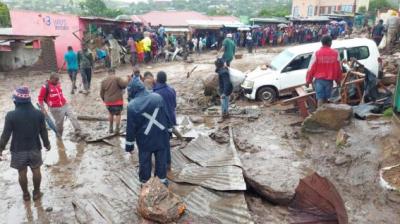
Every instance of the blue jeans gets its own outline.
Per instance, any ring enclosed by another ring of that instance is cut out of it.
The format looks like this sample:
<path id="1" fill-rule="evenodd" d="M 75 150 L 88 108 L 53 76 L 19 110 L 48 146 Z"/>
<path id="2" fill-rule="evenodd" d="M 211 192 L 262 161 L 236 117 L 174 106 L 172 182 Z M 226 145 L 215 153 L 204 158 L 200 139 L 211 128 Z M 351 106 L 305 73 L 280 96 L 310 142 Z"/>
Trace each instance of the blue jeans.
<path id="1" fill-rule="evenodd" d="M 333 87 L 333 81 L 331 80 L 316 79 L 314 82 L 314 84 L 316 95 L 317 100 L 327 100 L 332 97 L 331 96 Z"/>
<path id="2" fill-rule="evenodd" d="M 224 94 L 222 95 L 221 96 L 221 101 L 222 115 L 228 114 L 229 104 L 229 96 L 225 96 Z"/>

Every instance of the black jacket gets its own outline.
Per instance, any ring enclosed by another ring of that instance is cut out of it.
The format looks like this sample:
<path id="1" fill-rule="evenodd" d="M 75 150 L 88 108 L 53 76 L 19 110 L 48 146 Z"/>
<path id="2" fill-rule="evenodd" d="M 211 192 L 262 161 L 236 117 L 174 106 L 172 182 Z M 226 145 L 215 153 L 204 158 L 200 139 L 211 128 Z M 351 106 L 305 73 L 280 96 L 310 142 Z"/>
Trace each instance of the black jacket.
<path id="1" fill-rule="evenodd" d="M 17 105 L 14 111 L 8 112 L 5 119 L 5 123 L 4 127 L 3 132 L 0 139 L 0 151 L 3 151 L 11 136 L 12 136 L 11 145 L 10 151 L 19 151 L 40 150 L 42 147 L 39 137 L 39 134 L 45 146 L 50 145 L 44 117 L 43 113 L 33 107 L 34 106 L 30 103 L 26 104 L 21 104 Z"/>
<path id="2" fill-rule="evenodd" d="M 228 96 L 232 93 L 233 89 L 232 82 L 231 84 L 229 72 L 228 68 L 224 67 L 223 68 L 217 69 L 216 72 L 218 73 L 219 83 L 219 92 L 221 95 L 223 94 L 227 96 Z"/>

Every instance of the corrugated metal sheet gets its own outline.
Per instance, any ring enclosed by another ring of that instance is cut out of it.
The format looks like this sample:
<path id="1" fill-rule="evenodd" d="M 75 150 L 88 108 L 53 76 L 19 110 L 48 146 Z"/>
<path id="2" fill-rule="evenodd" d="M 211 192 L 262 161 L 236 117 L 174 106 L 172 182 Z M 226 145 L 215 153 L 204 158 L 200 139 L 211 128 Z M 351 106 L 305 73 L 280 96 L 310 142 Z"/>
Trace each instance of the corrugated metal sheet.
<path id="1" fill-rule="evenodd" d="M 230 224 L 234 223 L 241 224 L 249 224 L 253 223 L 243 192 L 227 193 L 229 192 L 218 192 L 206 189 L 202 187 L 196 187 L 185 197 L 183 199 L 186 204 L 189 211 L 195 215 L 202 217 L 211 217 L 217 220 L 223 224 Z"/>
<path id="2" fill-rule="evenodd" d="M 202 167 L 194 163 L 190 163 L 190 161 L 184 157 L 182 153 L 178 150 L 171 150 L 172 163 L 172 167 L 173 171 L 170 177 L 173 181 L 181 183 L 189 183 L 194 184 L 208 188 L 218 190 L 224 191 L 231 190 L 246 190 L 246 185 L 244 180 L 243 173 L 241 168 L 236 166 L 205 167 Z"/>
<path id="3" fill-rule="evenodd" d="M 242 164 L 232 144 L 230 147 L 224 146 L 218 144 L 209 137 L 200 135 L 201 136 L 194 140 L 181 150 L 182 153 L 191 160 L 199 164 L 204 167 L 219 166 L 237 166 L 241 167 Z"/>
<path id="4" fill-rule="evenodd" d="M 172 180 L 176 182 L 181 182 L 194 184 L 212 189 L 223 191 L 234 190 L 246 190 L 246 185 L 243 176 L 242 168 L 234 166 L 212 167 L 202 167 L 196 164 L 189 164 L 184 167 L 180 172 L 172 176 Z"/>

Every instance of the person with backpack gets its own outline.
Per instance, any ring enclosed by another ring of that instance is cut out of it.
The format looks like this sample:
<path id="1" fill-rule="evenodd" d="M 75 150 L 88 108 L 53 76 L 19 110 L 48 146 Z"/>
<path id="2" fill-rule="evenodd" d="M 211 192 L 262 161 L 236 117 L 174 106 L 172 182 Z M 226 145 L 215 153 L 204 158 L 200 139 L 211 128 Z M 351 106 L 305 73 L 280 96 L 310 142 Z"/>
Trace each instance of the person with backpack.
<path id="1" fill-rule="evenodd" d="M 233 90 L 233 88 L 232 84 L 230 80 L 230 76 L 229 71 L 225 63 L 224 59 L 220 58 L 218 58 L 215 62 L 216 70 L 215 70 L 218 75 L 219 85 L 219 91 L 221 99 L 221 107 L 222 111 L 221 118 L 218 122 L 220 123 L 224 122 L 228 117 L 229 119 L 229 110 L 228 112 L 229 106 L 229 99 L 231 94 Z"/>
<path id="2" fill-rule="evenodd" d="M 114 120 L 115 116 L 116 129 L 115 127 L 115 133 L 119 133 L 120 129 L 121 113 L 122 112 L 124 103 L 123 98 L 123 91 L 127 86 L 130 80 L 130 76 L 125 80 L 115 75 L 115 69 L 109 69 L 108 73 L 108 77 L 104 79 L 101 83 L 100 95 L 109 112 L 109 134 L 114 132 L 113 126 Z"/>
<path id="3" fill-rule="evenodd" d="M 61 85 L 59 81 L 59 75 L 56 73 L 52 73 L 48 81 L 41 87 L 38 98 L 38 102 L 41 110 L 47 116 L 47 112 L 43 104 L 46 103 L 49 109 L 51 114 L 55 121 L 56 125 L 57 137 L 62 138 L 64 121 L 65 117 L 69 118 L 75 131 L 75 135 L 80 136 L 81 134 L 81 128 L 79 123 L 76 117 L 69 106 L 65 98 L 61 88 Z"/>
<path id="4" fill-rule="evenodd" d="M 78 63 L 79 67 L 82 78 L 83 86 L 84 84 L 84 89 L 83 94 L 88 94 L 90 90 L 91 81 L 92 75 L 92 69 L 94 64 L 93 61 L 93 57 L 86 46 L 82 46 L 82 50 L 78 52 L 78 57 L 77 55 Z"/>

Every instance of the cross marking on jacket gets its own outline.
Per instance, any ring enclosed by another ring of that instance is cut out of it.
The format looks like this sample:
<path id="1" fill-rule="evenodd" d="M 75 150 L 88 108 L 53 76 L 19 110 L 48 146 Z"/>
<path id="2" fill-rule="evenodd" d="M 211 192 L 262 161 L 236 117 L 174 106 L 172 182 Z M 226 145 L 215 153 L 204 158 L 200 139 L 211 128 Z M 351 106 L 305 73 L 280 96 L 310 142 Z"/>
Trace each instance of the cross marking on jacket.
<path id="1" fill-rule="evenodd" d="M 141 114 L 146 118 L 149 119 L 149 122 L 144 133 L 146 135 L 148 135 L 153 125 L 153 124 L 160 128 L 162 130 L 166 129 L 165 128 L 162 124 L 157 121 L 156 118 L 158 114 L 159 110 L 159 108 L 156 108 L 154 111 L 152 116 L 150 116 L 147 112 Z"/>

